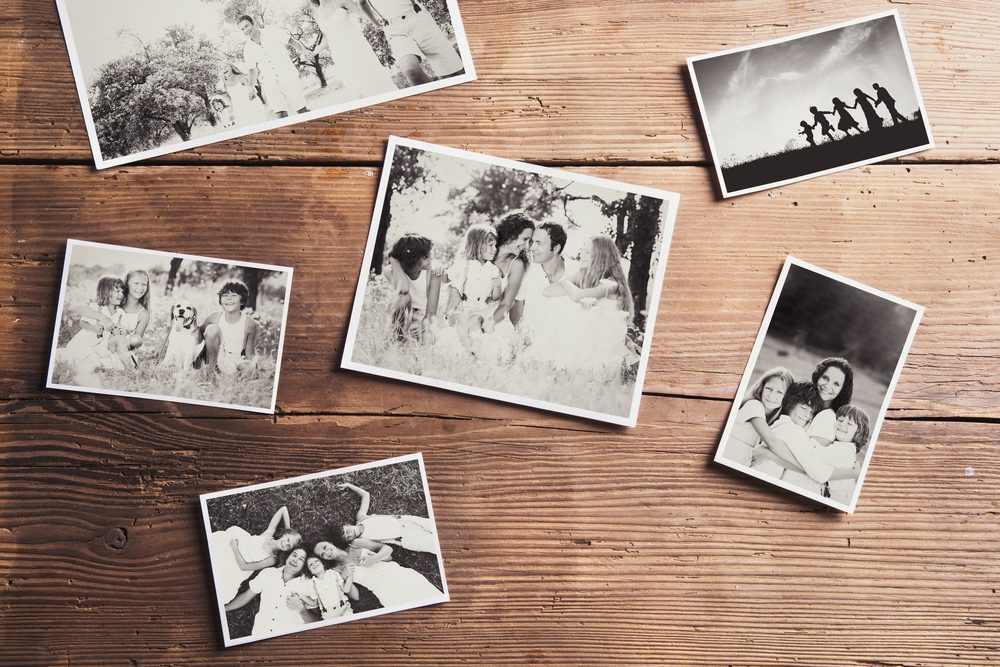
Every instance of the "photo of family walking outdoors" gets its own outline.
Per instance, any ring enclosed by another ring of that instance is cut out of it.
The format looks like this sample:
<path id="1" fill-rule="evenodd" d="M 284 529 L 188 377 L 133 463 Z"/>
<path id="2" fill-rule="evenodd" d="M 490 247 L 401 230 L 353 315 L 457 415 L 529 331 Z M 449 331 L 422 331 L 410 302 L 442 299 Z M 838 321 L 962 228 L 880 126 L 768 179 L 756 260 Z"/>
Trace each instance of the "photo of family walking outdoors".
<path id="1" fill-rule="evenodd" d="M 392 137 L 390 144 L 341 366 L 346 368 L 626 425 L 635 424 L 678 195 Z"/>
<path id="2" fill-rule="evenodd" d="M 48 388 L 160 399 L 273 413 L 278 379 L 292 270 L 286 267 L 241 263 L 88 242 L 68 240 L 47 382 Z"/>
<path id="3" fill-rule="evenodd" d="M 784 266 L 714 460 L 847 512 L 853 512 L 890 398 L 923 311 L 921 307 L 864 286 L 790 257 Z"/>
<path id="4" fill-rule="evenodd" d="M 200 496 L 225 643 L 229 646 L 447 601 L 448 594 L 422 457 L 418 454 L 368 464 Z"/>
<path id="5" fill-rule="evenodd" d="M 897 12 L 892 12 L 763 44 L 690 58 L 689 69 L 724 196 L 743 194 L 934 147 L 931 134 Z"/>
<path id="6" fill-rule="evenodd" d="M 455 0 L 173 0 L 161 3 L 144 3 L 131 0 L 57 0 L 98 167 L 108 167 L 366 106 L 475 79 Z"/>

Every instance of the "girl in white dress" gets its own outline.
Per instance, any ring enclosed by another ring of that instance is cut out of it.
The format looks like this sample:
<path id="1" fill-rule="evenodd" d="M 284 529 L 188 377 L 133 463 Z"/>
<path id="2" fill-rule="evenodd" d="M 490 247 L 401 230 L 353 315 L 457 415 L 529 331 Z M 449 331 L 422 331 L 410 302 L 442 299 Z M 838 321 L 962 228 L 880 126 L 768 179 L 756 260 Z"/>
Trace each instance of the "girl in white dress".
<path id="1" fill-rule="evenodd" d="M 352 0 L 311 0 L 314 17 L 321 30 L 323 36 L 313 53 L 321 51 L 324 47 L 328 49 L 334 62 L 336 73 L 351 99 L 370 97 L 397 89 L 389 70 L 382 65 L 363 32 L 359 19 L 365 16 Z"/>
<path id="2" fill-rule="evenodd" d="M 470 336 L 492 331 L 494 313 L 501 294 L 501 272 L 492 262 L 497 253 L 496 234 L 490 226 L 478 224 L 470 226 L 465 235 L 461 255 L 446 272 L 446 278 L 450 284 L 449 297 L 445 315 L 456 328 L 463 343 L 468 344 Z"/>
<path id="3" fill-rule="evenodd" d="M 124 281 L 116 277 L 106 276 L 99 279 L 96 292 L 96 298 L 86 304 L 70 307 L 81 319 L 81 328 L 61 351 L 59 357 L 72 365 L 78 373 L 89 374 L 100 368 L 119 370 L 124 368 L 122 360 L 115 350 L 108 347 L 112 338 L 117 338 L 118 347 L 124 346 L 118 331 L 122 313 L 120 306 L 125 301 L 126 287 Z"/>
<path id="4" fill-rule="evenodd" d="M 270 112 L 255 91 L 251 99 L 248 76 L 234 63 L 228 62 L 222 69 L 221 77 L 223 86 L 230 100 L 233 123 L 236 127 L 244 127 L 261 123 L 270 119 Z"/>
<path id="5" fill-rule="evenodd" d="M 354 564 L 354 583 L 359 584 L 370 590 L 379 600 L 383 607 L 390 607 L 440 596 L 441 592 L 420 573 L 391 561 L 392 548 L 385 544 L 364 538 L 356 538 L 344 548 L 340 548 L 329 542 L 321 542 L 316 545 L 314 552 L 324 560 Z"/>
<path id="6" fill-rule="evenodd" d="M 752 387 L 738 411 L 727 442 L 723 450 L 723 455 L 727 459 L 745 466 L 751 466 L 753 448 L 763 441 L 766 443 L 773 442 L 774 435 L 770 428 L 778 418 L 784 397 L 789 387 L 794 381 L 792 374 L 784 367 L 774 367 L 765 372 Z"/>
<path id="7" fill-rule="evenodd" d="M 151 310 L 150 283 L 149 275 L 145 270 L 135 269 L 128 272 L 125 279 L 126 289 L 126 298 L 122 308 L 123 313 L 120 328 L 124 336 L 126 347 L 120 351 L 120 356 L 124 357 L 126 366 L 133 369 L 139 367 L 133 351 L 142 346 L 144 333 L 149 323 Z"/>
<path id="8" fill-rule="evenodd" d="M 593 237 L 580 252 L 578 276 L 568 276 L 543 290 L 544 296 L 558 296 L 563 292 L 573 301 L 579 303 L 584 309 L 576 326 L 589 335 L 576 337 L 582 347 L 575 350 L 576 368 L 592 370 L 607 374 L 618 373 L 627 357 L 628 349 L 626 345 L 628 326 L 634 315 L 634 306 L 627 279 L 622 268 L 622 260 L 614 241 L 609 236 L 601 234 Z"/>
<path id="9" fill-rule="evenodd" d="M 336 488 L 349 490 L 360 496 L 360 506 L 356 514 L 356 523 L 335 526 L 332 541 L 343 549 L 354 540 L 363 536 L 368 539 L 397 545 L 409 550 L 439 554 L 435 528 L 430 518 L 411 515 L 389 515 L 369 514 L 371 500 L 369 492 L 364 489 L 349 483 L 341 483 Z"/>
<path id="10" fill-rule="evenodd" d="M 266 529 L 258 535 L 252 535 L 239 526 L 233 526 L 224 531 L 213 532 L 210 537 L 210 543 L 213 565 L 219 597 L 228 602 L 235 597 L 242 583 L 256 571 L 276 565 L 280 552 L 289 551 L 301 542 L 301 535 L 290 526 L 290 520 L 287 507 L 281 507 L 274 515 Z M 278 529 L 283 523 L 284 529 Z"/>
<path id="11" fill-rule="evenodd" d="M 302 581 L 299 577 L 305 564 L 306 554 L 304 549 L 299 548 L 291 551 L 282 567 L 270 567 L 263 570 L 249 582 L 249 588 L 224 606 L 227 612 L 242 608 L 258 595 L 261 597 L 258 611 L 254 618 L 251 635 L 267 634 L 290 629 L 304 624 L 306 620 L 302 613 L 303 605 L 294 601 L 301 589 Z"/>
<path id="12" fill-rule="evenodd" d="M 431 240 L 420 235 L 410 233 L 402 236 L 394 243 L 389 255 L 389 265 L 384 274 L 391 284 L 394 293 L 389 303 L 390 327 L 396 340 L 410 339 L 423 341 L 437 311 L 441 285 L 441 274 L 431 269 L 431 252 L 434 246 Z"/>

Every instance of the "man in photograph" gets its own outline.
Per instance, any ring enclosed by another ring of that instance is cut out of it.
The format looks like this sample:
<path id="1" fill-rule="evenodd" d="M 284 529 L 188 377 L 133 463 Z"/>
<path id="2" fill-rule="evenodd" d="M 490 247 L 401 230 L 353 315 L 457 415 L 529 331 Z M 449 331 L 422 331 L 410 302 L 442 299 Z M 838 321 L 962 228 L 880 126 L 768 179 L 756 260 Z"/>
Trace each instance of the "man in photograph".
<path id="1" fill-rule="evenodd" d="M 306 58 L 310 57 L 310 51 L 298 40 L 293 38 L 284 30 L 276 26 L 258 26 L 252 16 L 244 15 L 237 20 L 237 25 L 247 38 L 243 50 L 244 60 L 249 79 L 248 87 L 251 100 L 256 96 L 256 87 L 259 82 L 263 91 L 266 104 L 278 118 L 286 118 L 292 113 L 301 113 L 309 111 L 298 71 L 290 57 L 286 47 L 291 46 Z"/>
<path id="2" fill-rule="evenodd" d="M 460 57 L 449 39 L 427 10 L 412 0 L 358 0 L 359 7 L 375 24 L 383 26 L 394 60 L 411 85 L 417 85 L 460 74 L 465 70 Z M 421 63 L 426 63 L 436 76 L 428 76 Z"/>

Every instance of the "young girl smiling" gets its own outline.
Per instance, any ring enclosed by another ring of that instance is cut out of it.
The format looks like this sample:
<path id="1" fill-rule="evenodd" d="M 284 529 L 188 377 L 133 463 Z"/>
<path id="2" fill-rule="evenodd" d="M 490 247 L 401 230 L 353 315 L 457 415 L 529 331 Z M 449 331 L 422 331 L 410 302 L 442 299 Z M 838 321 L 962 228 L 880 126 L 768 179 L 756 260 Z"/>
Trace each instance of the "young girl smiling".
<path id="1" fill-rule="evenodd" d="M 453 315 L 461 339 L 467 342 L 471 334 L 481 334 L 486 330 L 492 330 L 494 312 L 501 295 L 501 272 L 492 262 L 497 253 L 497 236 L 493 229 L 486 225 L 473 225 L 466 232 L 461 257 L 455 261 L 445 274 L 450 284 L 449 299 L 445 314 L 451 320 Z"/>
<path id="2" fill-rule="evenodd" d="M 739 409 L 723 454 L 728 459 L 745 466 L 750 466 L 754 447 L 762 442 L 773 442 L 774 435 L 770 427 L 779 418 L 782 402 L 789 387 L 794 381 L 792 374 L 782 366 L 767 370 L 750 389 L 748 396 Z"/>

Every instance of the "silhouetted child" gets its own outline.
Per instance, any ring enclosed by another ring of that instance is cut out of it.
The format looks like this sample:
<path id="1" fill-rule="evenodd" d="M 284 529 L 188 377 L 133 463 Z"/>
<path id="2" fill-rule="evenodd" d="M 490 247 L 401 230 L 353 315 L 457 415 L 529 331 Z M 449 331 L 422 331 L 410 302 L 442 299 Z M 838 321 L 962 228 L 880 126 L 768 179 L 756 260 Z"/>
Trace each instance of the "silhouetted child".
<path id="1" fill-rule="evenodd" d="M 833 111 L 839 115 L 838 128 L 846 134 L 850 136 L 850 130 L 853 129 L 860 135 L 861 131 L 858 123 L 849 112 L 845 103 L 837 97 L 832 98 Z"/>
<path id="2" fill-rule="evenodd" d="M 895 109 L 895 100 L 885 88 L 881 87 L 878 83 L 874 83 L 873 88 L 876 92 L 876 106 L 883 103 L 889 112 L 894 125 L 907 120 Z"/>
<path id="3" fill-rule="evenodd" d="M 822 134 L 826 136 L 831 142 L 834 138 L 832 134 L 833 128 L 829 121 L 826 118 L 827 115 L 833 115 L 833 112 L 829 111 L 821 111 L 815 106 L 808 108 L 813 115 L 815 121 L 812 128 L 814 128 L 818 125 Z"/>
<path id="4" fill-rule="evenodd" d="M 799 125 L 803 128 L 798 134 L 804 135 L 806 139 L 810 146 L 816 146 L 815 141 L 813 136 L 813 132 L 814 126 L 807 123 L 807 121 L 801 121 Z"/>

